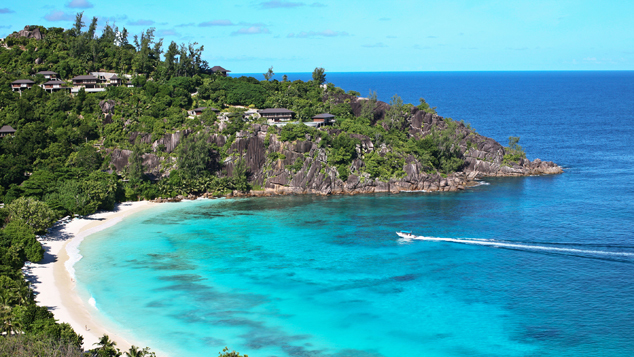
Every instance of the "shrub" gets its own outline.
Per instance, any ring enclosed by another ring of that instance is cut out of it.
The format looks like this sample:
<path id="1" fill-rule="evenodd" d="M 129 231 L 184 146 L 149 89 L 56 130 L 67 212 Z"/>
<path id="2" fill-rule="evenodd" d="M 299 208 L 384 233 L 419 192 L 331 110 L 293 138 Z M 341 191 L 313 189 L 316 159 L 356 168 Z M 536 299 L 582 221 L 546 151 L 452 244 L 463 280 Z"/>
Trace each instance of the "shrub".
<path id="1" fill-rule="evenodd" d="M 15 200 L 6 207 L 9 212 L 9 221 L 22 221 L 27 225 L 35 232 L 42 232 L 55 222 L 56 215 L 54 211 L 50 209 L 46 203 L 30 198 L 21 197 Z"/>
<path id="2" fill-rule="evenodd" d="M 287 165 L 286 168 L 290 169 L 293 173 L 297 172 L 302 169 L 304 162 L 301 157 L 298 157 L 292 165 Z"/>
<path id="3" fill-rule="evenodd" d="M 305 135 L 308 133 L 312 133 L 317 130 L 302 123 L 296 124 L 288 124 L 282 127 L 280 135 L 280 141 L 293 141 L 298 140 L 302 141 L 305 140 Z"/>
<path id="4" fill-rule="evenodd" d="M 68 341 L 60 340 L 47 335 L 20 335 L 4 336 L 0 338 L 0 356 L 24 357 L 43 356 L 81 357 L 85 356 L 83 350 L 79 347 Z"/>
<path id="5" fill-rule="evenodd" d="M 520 137 L 516 137 L 510 136 L 509 139 L 509 146 L 504 148 L 505 149 L 505 153 L 503 157 L 503 165 L 510 166 L 511 163 L 518 163 L 521 159 L 525 159 L 526 157 L 525 151 L 523 149 L 519 144 Z"/>
<path id="6" fill-rule="evenodd" d="M 285 155 L 278 152 L 271 152 L 268 154 L 268 158 L 273 161 L 282 160 L 286 159 L 286 157 Z"/>

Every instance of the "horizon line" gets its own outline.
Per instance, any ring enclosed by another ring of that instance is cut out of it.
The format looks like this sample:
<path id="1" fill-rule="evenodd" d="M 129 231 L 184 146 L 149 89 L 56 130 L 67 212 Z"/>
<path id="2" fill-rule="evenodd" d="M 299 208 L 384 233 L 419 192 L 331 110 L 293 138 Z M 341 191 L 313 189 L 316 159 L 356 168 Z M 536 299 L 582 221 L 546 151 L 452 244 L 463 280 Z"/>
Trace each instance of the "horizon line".
<path id="1" fill-rule="evenodd" d="M 437 73 L 460 72 L 634 72 L 634 69 L 605 69 L 583 70 L 556 69 L 552 70 L 417 70 L 395 71 L 330 71 L 326 70 L 326 73 Z M 283 74 L 299 74 L 312 73 L 312 70 L 307 72 L 278 72 L 274 75 Z M 233 72 L 229 75 L 244 74 L 262 74 L 259 72 Z"/>

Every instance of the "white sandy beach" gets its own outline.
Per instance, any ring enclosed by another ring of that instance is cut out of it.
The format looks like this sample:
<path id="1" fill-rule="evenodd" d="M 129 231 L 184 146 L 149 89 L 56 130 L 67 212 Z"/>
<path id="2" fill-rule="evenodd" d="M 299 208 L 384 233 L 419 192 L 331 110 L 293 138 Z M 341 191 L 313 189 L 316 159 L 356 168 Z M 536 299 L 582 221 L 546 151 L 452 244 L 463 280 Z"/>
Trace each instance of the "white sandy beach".
<path id="1" fill-rule="evenodd" d="M 79 243 L 87 236 L 114 225 L 133 213 L 151 207 L 156 204 L 145 201 L 118 204 L 114 211 L 96 213 L 80 219 L 74 219 L 69 223 L 55 227 L 42 244 L 46 251 L 43 262 L 33 264 L 26 274 L 35 292 L 38 305 L 47 307 L 51 310 L 58 321 L 69 323 L 76 332 L 84 337 L 84 349 L 90 349 L 103 334 L 107 334 L 117 345 L 122 351 L 126 351 L 133 345 L 144 347 L 143 341 L 131 341 L 115 331 L 108 330 L 99 323 L 95 316 L 91 315 L 91 311 L 95 311 L 93 307 L 81 300 L 76 290 L 73 265 L 74 261 L 69 260 L 69 256 L 77 261 Z"/>

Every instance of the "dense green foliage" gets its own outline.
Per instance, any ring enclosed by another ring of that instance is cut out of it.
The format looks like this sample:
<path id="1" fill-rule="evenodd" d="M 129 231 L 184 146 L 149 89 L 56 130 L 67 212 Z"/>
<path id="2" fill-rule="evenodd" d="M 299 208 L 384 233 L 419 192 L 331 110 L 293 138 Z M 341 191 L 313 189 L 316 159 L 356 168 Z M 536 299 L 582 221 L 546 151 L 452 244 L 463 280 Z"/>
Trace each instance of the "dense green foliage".
<path id="1" fill-rule="evenodd" d="M 26 335 L 16 335 L 3 338 L 0 338 L 0 357 L 31 357 L 35 356 L 42 357 L 86 357 L 82 349 L 75 345 L 66 341 L 61 341 L 49 335 L 34 335 L 28 334 Z"/>

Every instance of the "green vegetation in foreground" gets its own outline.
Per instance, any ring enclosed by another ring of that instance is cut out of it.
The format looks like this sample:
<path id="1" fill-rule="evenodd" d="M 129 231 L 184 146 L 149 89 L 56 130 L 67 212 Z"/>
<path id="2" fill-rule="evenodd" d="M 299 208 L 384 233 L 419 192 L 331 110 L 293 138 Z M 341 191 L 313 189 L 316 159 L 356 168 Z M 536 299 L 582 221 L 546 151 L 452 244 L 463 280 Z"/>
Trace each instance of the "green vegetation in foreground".
<path id="1" fill-rule="evenodd" d="M 122 352 L 117 348 L 115 343 L 106 335 L 102 337 L 96 347 L 86 352 L 75 344 L 66 340 L 56 338 L 50 335 L 42 334 L 38 335 L 28 334 L 19 334 L 0 337 L 0 357 L 31 357 L 35 356 L 42 357 L 148 357 L 156 357 L 156 354 L 146 347 L 144 348 L 133 346 L 127 351 Z M 219 357 L 248 357 L 248 355 L 242 355 L 225 347 L 222 352 L 218 353 Z"/>
<path id="2" fill-rule="evenodd" d="M 325 69 L 315 68 L 311 81 L 272 80 L 273 67 L 264 74 L 264 81 L 249 77 L 231 78 L 212 73 L 207 62 L 202 59 L 203 45 L 171 43 L 165 47 L 152 28 L 132 37 L 127 30 L 106 25 L 101 34 L 97 34 L 97 19 L 93 18 L 87 27 L 80 12 L 72 29 L 37 27 L 44 36 L 42 40 L 8 37 L 0 47 L 0 125 L 10 125 L 17 130 L 15 135 L 0 138 L 0 199 L 5 205 L 0 211 L 0 331 L 0 356 L 53 355 L 64 350 L 67 356 L 81 355 L 82 338 L 66 323 L 56 323 L 48 309 L 35 305 L 33 294 L 21 271 L 26 261 L 39 262 L 44 252 L 35 234 L 42 234 L 59 218 L 70 215 L 87 215 L 99 210 L 111 210 L 117 202 L 210 192 L 219 195 L 236 190 L 245 192 L 252 188 L 245 159 L 229 150 L 239 133 L 252 127 L 241 117 L 247 108 L 287 108 L 294 111 L 300 123 L 268 128 L 264 142 L 267 149 L 274 139 L 286 143 L 311 139 L 327 152 L 327 164 L 335 169 L 339 178 L 346 182 L 353 161 L 363 154 L 363 173 L 383 181 L 403 177 L 406 157 L 413 154 L 427 172 L 447 175 L 460 169 L 465 164 L 458 144 L 467 140 L 473 131 L 457 130 L 459 123 L 445 118 L 442 127 L 433 127 L 430 134 L 419 138 L 407 134 L 407 121 L 414 107 L 395 95 L 384 115 L 375 116 L 379 104 L 375 93 L 363 102 L 359 115 L 355 115 L 350 101 L 360 93 L 346 92 L 326 81 Z M 47 80 L 34 73 L 45 70 L 56 71 L 64 80 L 93 71 L 114 71 L 122 76 L 129 74 L 135 87 L 108 87 L 105 92 L 88 93 L 81 89 L 75 96 L 63 91 L 49 93 L 37 86 L 19 93 L 11 91 L 10 82 L 32 77 L 38 85 Z M 144 173 L 144 154 L 155 153 L 169 169 L 169 176 L 152 182 Z M 301 123 L 324 111 L 336 115 L 336 125 L 316 130 Z M 155 148 L 149 144 L 169 134 L 187 130 L 191 132 L 172 152 L 163 144 Z M 202 106 L 219 108 L 228 113 L 229 121 L 221 125 L 213 111 L 208 110 L 194 120 L 188 117 L 187 111 Z M 115 356 L 121 354 L 105 335 L 88 356 Z M 115 149 L 131 150 L 127 168 L 117 174 L 110 160 Z M 511 141 L 508 163 L 525 156 L 516 141 Z M 368 138 L 379 151 L 359 153 L 360 137 Z M 279 163 L 287 158 L 283 153 L 272 151 L 267 153 L 267 163 Z M 98 104 L 109 100 L 117 108 L 107 118 Z M 299 158 L 285 166 L 293 174 L 302 169 L 303 161 Z M 212 135 L 226 135 L 226 143 L 220 146 L 207 140 Z M 422 99 L 416 109 L 429 113 L 436 111 Z M 151 352 L 144 350 L 125 352 L 131 356 L 152 356 Z M 236 356 L 240 354 L 225 350 L 223 356 Z M 223 163 L 232 162 L 231 174 Z"/>

